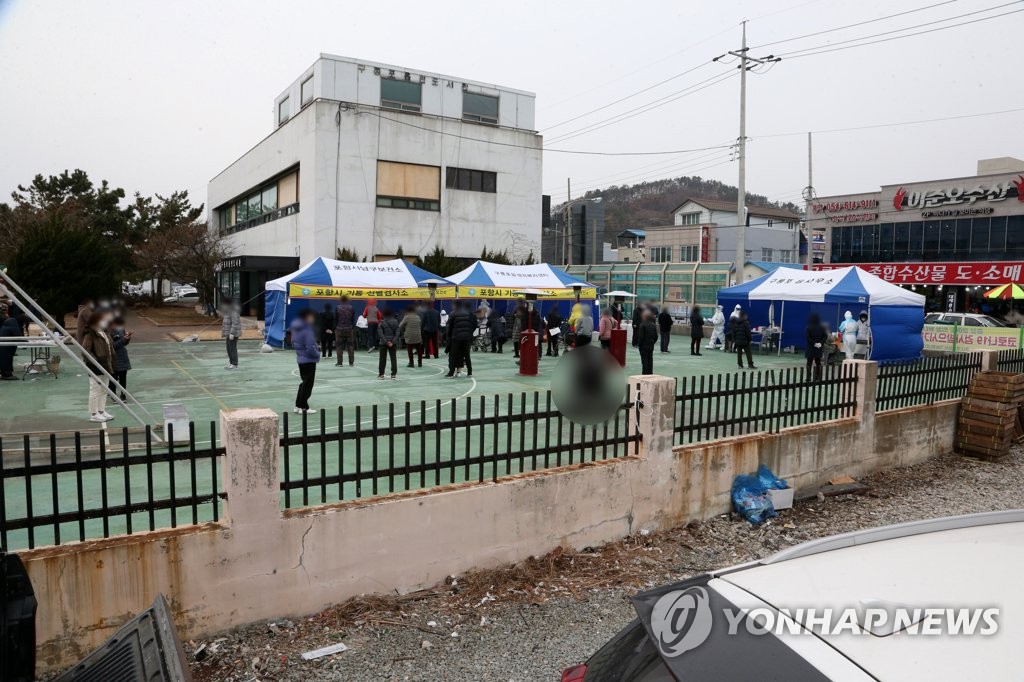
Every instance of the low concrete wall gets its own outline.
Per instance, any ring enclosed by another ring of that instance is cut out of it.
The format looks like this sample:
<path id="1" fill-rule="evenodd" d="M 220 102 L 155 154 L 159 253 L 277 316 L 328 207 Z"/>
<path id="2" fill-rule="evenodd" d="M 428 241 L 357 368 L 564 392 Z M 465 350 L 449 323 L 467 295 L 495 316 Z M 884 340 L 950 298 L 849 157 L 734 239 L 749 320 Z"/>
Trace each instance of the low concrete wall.
<path id="1" fill-rule="evenodd" d="M 728 510 L 732 478 L 765 463 L 799 487 L 817 484 L 840 472 L 859 476 L 884 467 L 911 463 L 952 449 L 956 405 L 946 404 L 873 415 L 874 363 L 864 363 L 856 418 L 686 447 L 673 448 L 674 378 L 631 377 L 640 387 L 639 425 L 644 438 L 639 456 L 511 477 L 495 483 L 478 483 L 283 512 L 279 508 L 279 459 L 276 415 L 266 410 L 233 410 L 221 412 L 221 432 L 227 451 L 223 474 L 227 496 L 223 522 L 21 552 L 40 602 L 37 624 L 40 669 L 50 669 L 72 663 L 163 592 L 167 596 L 182 636 L 187 639 L 266 618 L 304 615 L 360 594 L 410 591 L 436 584 L 451 574 L 517 561 L 562 546 L 578 548 L 610 542 L 642 529 L 668 528 Z"/>

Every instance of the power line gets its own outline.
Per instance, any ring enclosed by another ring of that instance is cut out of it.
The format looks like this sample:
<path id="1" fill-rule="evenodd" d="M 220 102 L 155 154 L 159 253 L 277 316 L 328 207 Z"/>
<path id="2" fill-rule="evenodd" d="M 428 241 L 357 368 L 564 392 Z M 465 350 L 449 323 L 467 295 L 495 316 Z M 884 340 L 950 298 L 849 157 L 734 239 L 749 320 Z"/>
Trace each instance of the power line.
<path id="1" fill-rule="evenodd" d="M 969 25 L 1021 12 L 1024 8 L 946 26 L 873 40 L 864 43 L 860 41 L 953 20 L 986 12 L 1011 5 L 1019 4 L 1020 0 L 944 19 L 895 30 L 834 43 L 826 44 L 782 54 L 779 56 L 789 60 L 882 43 Z"/>
<path id="2" fill-rule="evenodd" d="M 754 46 L 750 49 L 759 49 L 770 46 L 834 32 L 878 22 L 923 11 L 937 7 L 957 2 L 960 0 L 946 0 L 944 1 L 917 8 L 864 21 L 792 37 L 769 42 Z"/>
<path id="3" fill-rule="evenodd" d="M 646 172 L 657 172 L 667 167 L 673 167 L 677 164 L 682 163 L 688 163 L 709 156 L 717 154 L 720 149 L 715 149 L 709 154 L 703 154 L 685 159 L 681 157 L 669 160 L 661 159 L 657 161 L 603 175 L 603 176 L 589 178 L 577 181 L 580 186 L 592 186 L 596 183 L 604 182 L 609 180 L 618 181 L 624 177 L 623 174 L 632 174 L 645 169 L 651 169 Z M 733 144 L 726 141 L 721 144 L 731 147 Z M 559 187 L 553 191 L 557 192 L 562 187 Z"/>
<path id="4" fill-rule="evenodd" d="M 794 136 L 804 136 L 809 132 L 816 134 L 823 134 L 845 132 L 922 124 L 992 116 L 1013 113 L 1024 112 L 1024 107 L 995 111 L 918 120 L 876 124 L 839 128 L 760 135 L 751 139 L 761 139 Z"/>
<path id="5" fill-rule="evenodd" d="M 698 159 L 691 159 L 678 166 L 666 168 L 648 173 L 643 173 L 632 176 L 619 177 L 612 181 L 581 187 L 573 187 L 578 192 L 584 192 L 606 188 L 612 185 L 628 181 L 637 178 L 644 178 L 641 182 L 656 182 L 660 180 L 675 178 L 679 173 L 692 174 L 709 168 L 731 163 L 732 158 L 728 155 L 700 159 L 699 164 L 714 162 L 709 165 L 701 165 L 697 167 L 689 165 Z M 565 191 L 550 193 L 554 197 L 561 196 Z M 654 172 L 656 177 L 648 177 Z"/>

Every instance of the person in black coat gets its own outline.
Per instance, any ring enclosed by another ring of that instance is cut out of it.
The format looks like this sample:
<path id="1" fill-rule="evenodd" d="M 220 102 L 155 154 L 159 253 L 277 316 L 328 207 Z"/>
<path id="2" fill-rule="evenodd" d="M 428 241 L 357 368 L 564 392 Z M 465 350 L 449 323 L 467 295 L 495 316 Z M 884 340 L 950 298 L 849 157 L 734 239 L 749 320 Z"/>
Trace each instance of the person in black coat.
<path id="1" fill-rule="evenodd" d="M 472 366 L 470 352 L 474 332 L 477 327 L 475 317 L 470 310 L 468 302 L 460 301 L 455 304 L 455 310 L 449 318 L 447 328 L 448 335 L 449 371 L 445 377 L 455 377 L 460 371 L 464 365 L 468 376 L 472 376 Z"/>
<path id="2" fill-rule="evenodd" d="M 424 346 L 424 353 L 427 358 L 439 358 L 439 333 L 441 329 L 441 317 L 439 313 L 432 304 L 423 309 L 421 317 L 422 334 Z"/>
<path id="3" fill-rule="evenodd" d="M 19 378 L 14 375 L 13 368 L 13 361 L 17 348 L 14 346 L 4 346 L 0 348 L 0 380 L 16 380 Z M 7 312 L 0 308 L 0 337 L 19 337 L 23 335 L 22 326 L 16 317 L 9 316 Z"/>
<path id="4" fill-rule="evenodd" d="M 738 318 L 733 322 L 733 344 L 736 351 L 739 368 L 743 370 L 743 355 L 746 354 L 748 369 L 756 369 L 752 359 L 751 348 L 753 338 L 751 326 L 746 311 L 741 311 Z"/>
<path id="5" fill-rule="evenodd" d="M 704 332 L 703 328 L 704 320 L 702 316 L 700 307 L 695 305 L 692 310 L 689 318 L 691 343 L 690 346 L 690 355 L 700 356 L 701 345 L 704 337 Z"/>
<path id="6" fill-rule="evenodd" d="M 489 313 L 488 318 L 488 330 L 490 338 L 491 353 L 503 353 L 503 346 L 507 338 L 505 317 L 496 308 L 492 308 Z"/>
<path id="7" fill-rule="evenodd" d="M 640 355 L 642 368 L 642 374 L 647 375 L 653 374 L 653 353 L 655 344 L 658 340 L 658 330 L 654 320 L 654 315 L 649 311 L 644 311 L 641 316 L 639 326 L 634 333 L 634 339 Z"/>
<path id="8" fill-rule="evenodd" d="M 659 329 L 660 337 L 660 352 L 665 353 L 669 353 L 669 344 L 674 321 L 667 308 L 663 308 L 657 315 L 657 325 Z"/>
<path id="9" fill-rule="evenodd" d="M 334 306 L 330 303 L 326 303 L 318 316 L 318 325 L 319 337 L 321 348 L 321 357 L 326 358 L 332 357 L 335 344 L 334 337 L 334 332 L 336 325 L 336 320 Z"/>
<path id="10" fill-rule="evenodd" d="M 805 332 L 805 343 L 806 375 L 810 381 L 813 367 L 813 380 L 818 381 L 822 380 L 822 361 L 825 345 L 829 340 L 829 333 L 817 313 L 811 313 L 808 318 L 808 322 Z"/>
<path id="11" fill-rule="evenodd" d="M 562 322 L 562 317 L 556 305 L 549 312 L 546 319 L 546 326 L 548 333 L 547 349 L 545 355 L 557 357 L 559 354 L 560 331 Z M 552 334 L 552 330 L 558 330 L 556 333 Z"/>

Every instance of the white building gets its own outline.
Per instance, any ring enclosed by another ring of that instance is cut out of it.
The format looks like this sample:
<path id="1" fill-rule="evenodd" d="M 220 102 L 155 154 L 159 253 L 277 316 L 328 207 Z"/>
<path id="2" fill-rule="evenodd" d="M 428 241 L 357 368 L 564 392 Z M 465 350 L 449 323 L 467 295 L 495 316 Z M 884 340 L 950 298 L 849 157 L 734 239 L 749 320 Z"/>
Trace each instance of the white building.
<path id="1" fill-rule="evenodd" d="M 406 257 L 424 255 L 439 246 L 450 256 L 476 258 L 486 248 L 540 253 L 542 212 L 541 185 L 542 137 L 535 132 L 535 96 L 527 92 L 448 76 L 323 54 L 274 101 L 274 131 L 210 181 L 208 188 L 209 224 L 228 236 L 235 255 L 222 265 L 222 289 L 245 300 L 261 292 L 266 280 L 319 256 L 335 257 L 342 247 L 370 260 L 391 259 L 401 250 Z"/>

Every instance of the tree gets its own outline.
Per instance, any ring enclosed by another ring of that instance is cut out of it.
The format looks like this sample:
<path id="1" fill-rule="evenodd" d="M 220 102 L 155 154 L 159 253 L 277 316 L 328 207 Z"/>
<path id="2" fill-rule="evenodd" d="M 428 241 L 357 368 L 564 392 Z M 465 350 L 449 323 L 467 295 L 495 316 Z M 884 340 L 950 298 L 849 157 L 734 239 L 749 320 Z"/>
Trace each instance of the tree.
<path id="1" fill-rule="evenodd" d="M 413 264 L 441 277 L 447 277 L 460 271 L 465 267 L 464 259 L 456 257 L 449 257 L 441 247 L 436 246 L 433 250 L 425 256 L 421 258 L 417 257 Z"/>
<path id="2" fill-rule="evenodd" d="M 337 260 L 349 262 L 366 262 L 366 257 L 360 258 L 356 251 L 349 249 L 346 247 L 342 247 L 337 250 Z"/>
<path id="3" fill-rule="evenodd" d="M 193 206 L 186 191 L 177 191 L 165 197 L 158 194 L 151 198 L 136 193 L 132 207 L 135 217 L 134 241 L 132 257 L 136 278 L 154 279 L 154 292 L 161 292 L 164 279 L 192 282 L 192 277 L 182 277 L 176 274 L 185 271 L 205 272 L 205 257 L 195 255 L 196 248 L 204 253 L 223 250 L 223 245 L 205 244 L 199 239 L 198 230 L 193 228 L 203 213 L 203 205 Z M 213 286 L 204 300 L 212 301 Z M 162 298 L 156 295 L 153 302 L 159 304 Z M 189 262 L 189 258 L 199 258 L 197 262 Z M 208 238 L 216 237 L 211 233 Z"/>
<path id="4" fill-rule="evenodd" d="M 487 262 L 495 263 L 505 265 L 512 265 L 514 264 L 512 260 L 508 255 L 506 250 L 496 251 L 491 251 L 485 247 L 481 253 L 480 260 Z"/>
<path id="5" fill-rule="evenodd" d="M 40 217 L 33 229 L 28 231 L 14 253 L 9 264 L 9 274 L 45 310 L 59 320 L 67 313 L 74 311 L 77 303 L 87 297 L 113 296 L 119 292 L 119 275 L 121 267 L 121 255 L 102 235 L 78 222 L 76 216 L 55 211 Z"/>
<path id="6" fill-rule="evenodd" d="M 189 282 L 194 284 L 204 302 L 212 303 L 217 285 L 217 267 L 222 260 L 233 255 L 226 240 L 210 229 L 205 222 L 191 221 L 178 224 L 162 233 L 161 241 L 165 244 L 169 254 L 165 271 L 168 276 L 180 282 Z"/>

